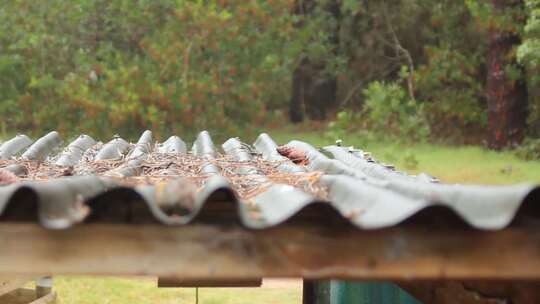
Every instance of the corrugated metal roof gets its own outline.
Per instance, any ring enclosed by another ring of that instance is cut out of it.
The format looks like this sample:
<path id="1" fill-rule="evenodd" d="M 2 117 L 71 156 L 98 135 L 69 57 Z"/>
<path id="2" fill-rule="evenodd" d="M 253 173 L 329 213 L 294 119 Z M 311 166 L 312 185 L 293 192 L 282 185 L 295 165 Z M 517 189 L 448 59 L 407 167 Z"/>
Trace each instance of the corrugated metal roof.
<path id="1" fill-rule="evenodd" d="M 425 174 L 413 176 L 397 171 L 393 167 L 378 163 L 363 151 L 337 146 L 330 146 L 319 149 L 300 141 L 292 141 L 285 146 L 305 157 L 298 165 L 278 152 L 278 147 L 268 134 L 261 134 L 252 146 L 234 138 L 228 139 L 219 150 L 205 130 L 196 137 L 190 152 L 181 137 L 173 136 L 162 143 L 154 143 L 151 131 L 145 131 L 135 144 L 116 136 L 107 143 L 97 142 L 88 135 L 82 135 L 61 150 L 62 140 L 58 132 L 52 132 L 34 142 L 26 135 L 18 135 L 0 146 L 0 179 L 5 185 L 0 187 L 0 221 L 39 221 L 43 226 L 53 229 L 62 229 L 84 222 L 159 223 L 167 225 L 184 225 L 197 220 L 203 221 L 238 222 L 248 228 L 257 229 L 267 228 L 298 218 L 315 224 L 350 223 L 361 229 L 375 229 L 398 225 L 424 210 L 441 207 L 456 214 L 470 225 L 479 229 L 496 230 L 508 226 L 524 203 L 539 204 L 539 188 L 531 184 L 501 187 L 452 185 L 439 183 L 437 179 Z"/>

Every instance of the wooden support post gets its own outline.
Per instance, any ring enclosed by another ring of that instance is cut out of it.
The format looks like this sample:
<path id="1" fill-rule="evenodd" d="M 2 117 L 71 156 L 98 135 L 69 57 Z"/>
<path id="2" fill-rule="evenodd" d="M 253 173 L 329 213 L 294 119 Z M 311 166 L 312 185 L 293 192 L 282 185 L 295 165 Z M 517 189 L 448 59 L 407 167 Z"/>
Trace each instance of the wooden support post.
<path id="1" fill-rule="evenodd" d="M 330 291 L 330 281 L 319 281 L 303 280 L 303 304 L 330 304 L 330 300 L 331 296 Z"/>
<path id="2" fill-rule="evenodd" d="M 302 304 L 315 304 L 316 302 L 315 287 L 315 282 L 313 281 L 307 280 L 303 280 L 302 299 Z"/>
<path id="3" fill-rule="evenodd" d="M 37 298 L 41 298 L 51 293 L 52 293 L 52 286 L 53 282 L 52 277 L 48 276 L 44 277 L 43 277 L 36 280 L 36 296 Z"/>

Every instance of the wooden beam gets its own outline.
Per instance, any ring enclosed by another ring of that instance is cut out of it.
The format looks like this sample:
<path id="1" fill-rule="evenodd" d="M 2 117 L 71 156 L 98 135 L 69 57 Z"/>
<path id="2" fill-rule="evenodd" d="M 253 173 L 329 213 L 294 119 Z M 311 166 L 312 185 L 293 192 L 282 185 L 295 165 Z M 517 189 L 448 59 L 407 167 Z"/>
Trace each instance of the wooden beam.
<path id="1" fill-rule="evenodd" d="M 47 230 L 33 224 L 4 224 L 0 225 L 0 275 L 78 274 L 83 275 L 146 275 L 181 278 L 188 280 L 250 280 L 265 277 L 302 277 L 308 279 L 410 280 L 425 279 L 483 280 L 490 279 L 513 280 L 540 280 L 540 229 L 511 228 L 498 232 L 485 232 L 469 229 L 441 229 L 407 226 L 376 231 L 363 231 L 353 228 L 323 228 L 289 225 L 261 231 L 251 231 L 231 226 L 190 225 L 185 227 L 139 226 L 89 224 L 62 231 Z"/>
<path id="2" fill-rule="evenodd" d="M 56 303 L 57 296 L 55 292 L 52 292 L 48 294 L 42 297 L 41 297 L 30 303 L 28 304 L 51 304 Z"/>
<path id="3" fill-rule="evenodd" d="M 1 296 L 0 297 L 0 303 L 5 304 L 28 304 L 32 302 L 36 299 L 35 291 L 33 289 L 27 288 L 18 288 L 8 293 Z"/>
<path id="4" fill-rule="evenodd" d="M 211 279 L 193 280 L 188 280 L 173 278 L 168 278 L 158 277 L 158 288 L 191 288 L 195 287 L 204 288 L 235 288 L 240 287 L 244 288 L 248 287 L 252 288 L 256 287 L 260 287 L 262 284 L 262 279 L 254 280 L 215 280 Z"/>
<path id="5" fill-rule="evenodd" d="M 51 304 L 56 303 L 57 296 L 55 292 L 52 292 L 46 295 L 42 296 L 37 296 L 35 290 L 27 288 L 18 288 L 8 293 L 0 296 L 0 303 L 5 304 Z"/>

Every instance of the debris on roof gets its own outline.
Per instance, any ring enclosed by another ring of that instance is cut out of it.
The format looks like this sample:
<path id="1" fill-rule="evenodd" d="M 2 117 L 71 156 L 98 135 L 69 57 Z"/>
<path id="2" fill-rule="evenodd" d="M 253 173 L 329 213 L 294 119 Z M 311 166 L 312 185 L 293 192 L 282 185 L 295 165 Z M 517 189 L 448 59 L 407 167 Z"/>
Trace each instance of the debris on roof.
<path id="1" fill-rule="evenodd" d="M 105 143 L 97 142 L 88 135 L 81 135 L 61 150 L 62 138 L 54 131 L 35 141 L 24 135 L 18 135 L 0 146 L 0 208 L 0 221 L 38 221 L 47 228 L 61 229 L 83 222 L 161 223 L 167 225 L 185 225 L 197 219 L 239 222 L 247 228 L 260 229 L 282 224 L 294 218 L 302 218 L 314 223 L 342 222 L 352 224 L 362 229 L 377 229 L 399 224 L 430 208 L 441 207 L 457 215 L 472 227 L 489 230 L 502 229 L 510 224 L 524 204 L 538 203 L 540 189 L 534 185 L 521 185 L 500 187 L 451 185 L 440 183 L 437 179 L 426 174 L 413 176 L 397 171 L 391 166 L 378 163 L 367 153 L 353 148 L 336 145 L 319 149 L 300 141 L 293 141 L 279 147 L 268 134 L 261 134 L 252 146 L 235 137 L 227 140 L 220 151 L 207 131 L 201 132 L 193 143 L 192 149 L 188 151 L 186 142 L 178 136 L 172 136 L 162 143 L 154 142 L 152 131 L 145 131 L 136 143 L 130 143 L 118 136 Z"/>

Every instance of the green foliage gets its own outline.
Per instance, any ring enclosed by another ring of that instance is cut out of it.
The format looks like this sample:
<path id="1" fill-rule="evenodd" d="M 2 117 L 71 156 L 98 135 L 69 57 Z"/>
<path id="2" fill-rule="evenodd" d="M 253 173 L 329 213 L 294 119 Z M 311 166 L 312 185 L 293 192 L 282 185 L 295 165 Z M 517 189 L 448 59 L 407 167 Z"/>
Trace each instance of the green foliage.
<path id="1" fill-rule="evenodd" d="M 345 138 L 347 133 L 355 131 L 356 127 L 357 127 L 359 118 L 357 113 L 347 111 L 343 111 L 337 113 L 335 120 L 328 123 L 327 129 L 324 136 L 332 140 L 339 140 Z"/>
<path id="2" fill-rule="evenodd" d="M 487 117 L 484 88 L 485 76 L 485 59 L 487 48 L 487 28 L 480 25 L 480 12 L 489 7 L 480 2 L 470 3 L 449 0 L 441 1 L 429 0 L 425 1 L 407 0 L 390 2 L 358 1 L 342 1 L 341 37 L 341 54 L 347 54 L 350 67 L 346 72 L 341 85 L 348 107 L 355 109 L 364 109 L 368 106 L 365 92 L 374 81 L 380 82 L 405 84 L 410 76 L 416 99 L 413 106 L 418 108 L 418 112 L 423 112 L 421 119 L 413 118 L 411 122 L 407 122 L 403 114 L 401 119 L 393 119 L 393 124 L 408 126 L 404 132 L 412 132 L 411 139 L 427 137 L 427 128 L 414 128 L 415 125 L 429 126 L 429 133 L 434 137 L 444 137 L 450 128 L 456 133 L 462 130 L 462 136 L 466 136 L 469 129 L 481 130 L 486 128 Z M 410 63 L 396 45 L 395 37 L 409 54 L 415 69 L 410 71 Z M 399 97 L 401 104 L 406 105 L 408 102 Z M 387 95 L 396 95 L 394 91 Z"/>
<path id="3" fill-rule="evenodd" d="M 496 2 L 476 0 L 466 0 L 465 3 L 470 13 L 475 17 L 477 24 L 488 30 L 493 30 L 521 35 L 523 31 L 523 27 L 521 22 L 524 18 L 526 10 L 523 4 L 523 0 L 507 0 L 502 4 L 494 4 Z M 495 7 L 497 5 L 501 7 L 499 9 Z"/>
<path id="4" fill-rule="evenodd" d="M 259 1 L 222 0 L 202 1 L 169 0 L 149 1 L 110 0 L 40 1 L 16 0 L 4 3 L 0 9 L 0 93 L 0 111 L 9 129 L 33 131 L 39 133 L 52 129 L 71 134 L 88 132 L 102 138 L 117 133 L 134 138 L 141 129 L 150 128 L 162 137 L 173 133 L 189 136 L 197 130 L 210 129 L 217 134 L 235 134 L 242 130 L 255 131 L 247 126 L 260 125 L 266 120 L 268 109 L 285 108 L 289 93 L 284 84 L 290 83 L 291 75 L 299 57 L 305 53 L 312 57 L 323 56 L 330 51 L 327 45 L 327 16 L 307 19 L 290 13 L 291 2 L 287 0 Z M 335 72 L 339 67 L 339 59 L 332 65 Z M 298 21 L 306 25 L 301 28 L 294 28 Z"/>
<path id="5" fill-rule="evenodd" d="M 376 131 L 395 135 L 399 138 L 412 141 L 419 140 L 424 140 L 430 135 L 430 129 L 425 117 L 423 104 L 411 99 L 400 85 L 393 83 L 373 82 L 364 90 L 365 102 L 365 107 L 370 126 Z"/>
<path id="6" fill-rule="evenodd" d="M 469 54 L 463 54 L 444 46 L 426 47 L 428 63 L 420 66 L 417 75 L 417 85 L 420 97 L 425 101 L 426 113 L 429 113 L 431 123 L 462 128 L 470 124 L 485 128 L 487 121 L 487 113 L 483 109 L 483 85 L 480 69 L 483 63 L 484 57 L 477 53 Z"/>
<path id="7" fill-rule="evenodd" d="M 528 16 L 527 24 L 524 29 L 525 33 L 523 42 L 517 51 L 517 55 L 518 61 L 526 67 L 527 73 L 527 77 L 529 88 L 530 114 L 529 121 L 537 134 L 540 134 L 540 99 L 538 98 L 540 91 L 539 92 L 540 76 L 540 1 L 536 0 L 525 0 Z"/>
<path id="8" fill-rule="evenodd" d="M 328 124 L 325 134 L 326 138 L 333 140 L 342 139 L 346 140 L 351 137 L 360 138 L 366 143 L 378 137 L 393 138 L 401 142 L 425 141 L 430 134 L 430 129 L 423 108 L 423 104 L 411 99 L 400 85 L 396 83 L 373 82 L 364 90 L 365 102 L 365 106 L 362 112 L 342 111 L 336 114 L 336 119 Z"/>
<path id="9" fill-rule="evenodd" d="M 528 0 L 526 3 L 529 14 L 528 20 L 525 29 L 525 40 L 518 50 L 517 56 L 519 61 L 527 66 L 531 71 L 535 71 L 534 75 L 531 75 L 531 80 L 537 83 L 540 81 L 540 77 L 537 72 L 540 70 L 540 53 L 539 55 L 540 48 L 540 1 L 536 0 Z"/>
<path id="10" fill-rule="evenodd" d="M 486 51 L 486 33 L 478 29 L 477 20 L 470 15 L 469 9 L 459 2 L 453 1 L 442 1 L 431 8 L 429 22 L 431 26 L 425 31 L 425 36 L 428 42 L 424 48 L 425 63 L 420 64 L 417 70 L 416 78 L 419 98 L 425 102 L 425 111 L 435 132 L 440 133 L 441 129 L 452 128 L 456 131 L 470 129 L 471 127 L 482 128 L 486 127 L 487 117 L 483 102 L 484 91 L 483 84 L 486 77 L 483 73 Z M 485 2 L 473 2 L 477 5 L 486 6 Z"/>
<path id="11" fill-rule="evenodd" d="M 524 142 L 516 149 L 515 153 L 518 157 L 524 160 L 540 160 L 540 139 L 536 138 L 528 138 L 524 140 Z"/>
<path id="12" fill-rule="evenodd" d="M 403 160 L 404 167 L 408 170 L 415 170 L 417 169 L 419 165 L 419 161 L 418 160 L 413 152 L 409 151 L 410 152 L 405 153 Z"/>
<path id="13" fill-rule="evenodd" d="M 361 141 L 363 148 L 369 142 L 373 140 L 376 136 L 376 134 L 366 127 L 366 124 L 361 113 L 350 111 L 342 111 L 337 113 L 335 120 L 329 122 L 326 128 L 324 135 L 330 142 L 339 140 L 343 140 L 346 145 L 349 141 L 349 139 L 354 138 Z"/>
<path id="14" fill-rule="evenodd" d="M 531 101 L 531 122 L 537 121 L 540 130 L 539 72 L 540 66 L 540 0 L 526 0 L 526 12 L 517 0 L 510 0 L 505 14 L 495 13 L 490 1 L 418 0 L 372 1 L 342 0 L 300 1 L 288 0 L 219 0 L 199 1 L 177 0 L 53 0 L 43 1 L 16 0 L 4 2 L 0 9 L 0 110 L 3 118 L 1 129 L 42 133 L 55 128 L 65 134 L 89 133 L 102 138 L 118 133 L 135 138 L 141 129 L 150 128 L 160 137 L 175 133 L 189 138 L 196 130 L 211 129 L 216 135 L 248 133 L 276 118 L 282 123 L 290 95 L 292 72 L 303 58 L 325 63 L 325 71 L 338 79 L 340 112 L 335 122 L 328 127 L 327 136 L 337 139 L 362 129 L 362 137 L 372 136 L 372 130 L 379 130 L 402 139 L 419 140 L 445 136 L 449 129 L 465 137 L 473 130 L 484 131 L 486 127 L 485 92 L 487 40 L 490 30 L 496 29 L 524 35 L 524 44 L 514 53 L 527 68 Z M 298 3 L 310 5 L 309 13 L 298 11 Z M 517 78 L 521 75 L 520 68 L 506 71 Z M 525 28 L 520 23 L 526 16 L 529 22 Z M 411 61 L 399 47 L 398 43 L 410 56 Z"/>

